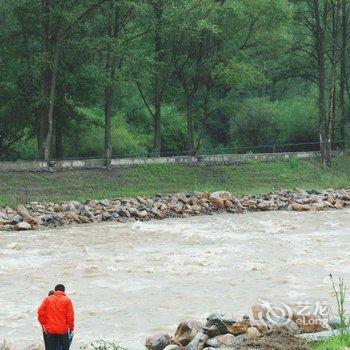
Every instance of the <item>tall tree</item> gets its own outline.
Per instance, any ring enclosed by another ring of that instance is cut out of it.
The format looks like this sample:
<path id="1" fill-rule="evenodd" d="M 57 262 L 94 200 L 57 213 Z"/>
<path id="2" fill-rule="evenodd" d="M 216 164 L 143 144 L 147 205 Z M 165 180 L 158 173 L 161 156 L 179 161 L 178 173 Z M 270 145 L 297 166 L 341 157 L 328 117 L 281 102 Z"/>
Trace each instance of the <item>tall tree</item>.
<path id="1" fill-rule="evenodd" d="M 312 71 L 308 74 L 313 77 L 317 85 L 318 93 L 319 134 L 320 142 L 320 149 L 323 166 L 331 166 L 331 158 L 332 136 L 334 126 L 332 122 L 334 118 L 332 114 L 334 110 L 333 99 L 334 101 L 334 83 L 335 69 L 336 61 L 333 62 L 333 73 L 331 67 L 331 57 L 335 47 L 332 22 L 332 7 L 331 0 L 303 0 L 297 2 L 298 8 L 296 14 L 296 20 L 301 31 L 310 41 L 308 39 L 298 44 L 295 50 L 299 50 L 308 55 L 308 59 L 313 60 L 316 68 L 315 72 Z M 330 102 L 327 109 L 327 95 Z M 330 87 L 328 95 L 327 92 L 327 86 Z"/>
<path id="2" fill-rule="evenodd" d="M 162 108 L 164 97 L 164 93 L 169 77 L 171 63 L 170 62 L 171 58 L 168 51 L 167 40 L 171 40 L 171 32 L 174 19 L 171 19 L 168 13 L 172 7 L 172 1 L 166 0 L 146 0 L 149 10 L 148 15 L 151 19 L 150 28 L 149 32 L 151 36 L 151 41 L 147 47 L 152 49 L 149 51 L 153 60 L 147 64 L 150 69 L 145 79 L 149 79 L 153 82 L 150 84 L 137 77 L 136 82 L 137 86 L 143 101 L 153 119 L 153 155 L 157 157 L 161 155 L 161 130 Z M 146 92 L 145 85 L 149 85 L 149 93 Z"/>
<path id="3" fill-rule="evenodd" d="M 39 156 L 49 161 L 51 157 L 51 150 L 53 135 L 53 120 L 56 91 L 57 78 L 59 63 L 59 57 L 60 47 L 64 42 L 74 31 L 76 26 L 80 25 L 82 21 L 107 0 L 103 0 L 87 1 L 77 6 L 66 1 L 62 1 L 58 3 L 51 0 L 42 0 L 42 58 L 43 56 L 42 75 L 43 104 L 38 141 Z"/>
<path id="4" fill-rule="evenodd" d="M 346 141 L 346 131 L 347 125 L 350 121 L 349 114 L 349 110 L 346 104 L 346 93 L 348 78 L 348 45 L 349 23 L 349 12 L 350 8 L 348 0 L 341 0 L 341 7 L 340 11 L 341 15 L 341 44 L 340 48 L 341 52 L 341 66 L 340 73 L 339 100 L 341 132 L 341 139 L 343 143 L 343 147 L 345 147 Z"/>

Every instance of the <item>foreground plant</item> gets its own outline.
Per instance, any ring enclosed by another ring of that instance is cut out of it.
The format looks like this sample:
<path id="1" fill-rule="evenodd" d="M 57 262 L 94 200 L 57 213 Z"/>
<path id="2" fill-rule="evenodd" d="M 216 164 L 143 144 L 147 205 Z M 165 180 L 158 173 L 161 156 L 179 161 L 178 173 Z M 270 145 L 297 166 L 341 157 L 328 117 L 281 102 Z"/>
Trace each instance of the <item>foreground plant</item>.
<path id="1" fill-rule="evenodd" d="M 90 345 L 90 347 L 82 347 L 81 350 L 89 350 L 87 349 L 96 350 L 127 350 L 127 349 L 122 347 L 115 342 L 113 341 L 98 340 L 93 342 Z"/>
<path id="2" fill-rule="evenodd" d="M 340 331 L 341 335 L 349 335 L 350 333 L 349 332 L 350 322 L 349 318 L 346 314 L 345 305 L 346 301 L 346 297 L 347 287 L 342 276 L 338 278 L 338 284 L 337 286 L 333 278 L 332 274 L 330 274 L 331 284 L 332 282 L 332 288 L 336 298 L 337 304 L 337 316 L 339 319 L 339 324 L 337 328 Z"/>
<path id="3" fill-rule="evenodd" d="M 333 277 L 331 273 L 329 276 L 331 281 L 332 287 L 337 303 L 337 314 L 335 315 L 338 320 L 333 328 L 336 328 L 340 334 L 329 339 L 317 342 L 314 344 L 313 348 L 317 350 L 332 350 L 347 349 L 350 345 L 350 321 L 345 309 L 346 299 L 347 287 L 342 276 L 339 277 L 337 283 Z"/>

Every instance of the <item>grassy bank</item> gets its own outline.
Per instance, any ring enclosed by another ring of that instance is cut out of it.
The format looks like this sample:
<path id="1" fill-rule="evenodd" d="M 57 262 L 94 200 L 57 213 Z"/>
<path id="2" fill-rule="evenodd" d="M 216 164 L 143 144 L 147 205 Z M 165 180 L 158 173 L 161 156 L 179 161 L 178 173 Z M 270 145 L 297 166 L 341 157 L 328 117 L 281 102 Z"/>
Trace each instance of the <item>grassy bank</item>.
<path id="1" fill-rule="evenodd" d="M 0 173 L 0 205 L 15 205 L 20 202 L 39 201 L 45 201 L 80 200 L 90 198 L 100 199 L 104 198 L 108 199 L 125 196 L 146 196 L 161 193 L 167 193 L 185 191 L 204 191 L 227 190 L 237 195 L 248 193 L 265 193 L 277 188 L 290 189 L 296 187 L 305 189 L 322 188 L 342 188 L 350 186 L 350 157 L 345 157 L 334 158 L 333 168 L 323 171 L 318 160 L 303 161 L 295 159 L 284 162 L 265 163 L 255 162 L 239 165 L 212 165 L 204 167 L 183 165 L 152 165 L 113 170 L 109 172 L 102 170 L 85 170 L 48 173 L 16 172 Z"/>
<path id="2" fill-rule="evenodd" d="M 348 334 L 344 334 L 346 335 L 341 335 L 334 337 L 333 338 L 318 342 L 315 343 L 312 348 L 315 350 L 344 350 L 349 349 L 350 345 L 350 335 Z"/>

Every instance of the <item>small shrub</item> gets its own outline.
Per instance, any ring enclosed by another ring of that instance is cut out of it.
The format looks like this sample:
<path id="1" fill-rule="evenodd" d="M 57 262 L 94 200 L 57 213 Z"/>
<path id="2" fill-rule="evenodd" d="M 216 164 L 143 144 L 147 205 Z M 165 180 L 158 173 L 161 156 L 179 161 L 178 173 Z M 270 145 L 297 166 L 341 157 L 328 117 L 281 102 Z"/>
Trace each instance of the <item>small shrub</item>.
<path id="1" fill-rule="evenodd" d="M 83 350 L 91 349 L 92 350 L 128 350 L 115 343 L 117 342 L 112 341 L 99 340 L 92 342 L 90 345 L 90 347 L 86 347 L 80 348 Z"/>

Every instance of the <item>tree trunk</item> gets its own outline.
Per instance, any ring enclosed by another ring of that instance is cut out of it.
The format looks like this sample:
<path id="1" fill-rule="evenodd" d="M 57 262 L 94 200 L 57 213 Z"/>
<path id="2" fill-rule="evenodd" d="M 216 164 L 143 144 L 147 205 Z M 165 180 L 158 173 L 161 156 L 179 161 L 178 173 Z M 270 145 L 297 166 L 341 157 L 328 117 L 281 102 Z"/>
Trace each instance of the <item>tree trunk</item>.
<path id="1" fill-rule="evenodd" d="M 112 150 L 111 141 L 111 121 L 112 103 L 113 87 L 114 86 L 110 85 L 105 88 L 105 104 L 104 108 L 105 120 L 105 143 L 104 150 L 105 164 L 108 171 L 111 167 Z"/>
<path id="2" fill-rule="evenodd" d="M 327 133 L 329 139 L 333 140 L 334 138 L 336 118 L 336 87 L 337 71 L 338 57 L 339 59 L 338 50 L 339 45 L 338 40 L 338 31 L 339 11 L 338 4 L 334 3 L 332 5 L 332 15 L 331 38 L 332 42 L 331 63 L 330 83 L 329 92 L 329 97 L 328 120 L 328 126 Z"/>
<path id="3" fill-rule="evenodd" d="M 47 121 L 48 127 L 46 136 L 45 140 L 44 153 L 44 160 L 49 162 L 51 157 L 52 136 L 53 134 L 53 118 L 54 104 L 56 93 L 56 86 L 58 66 L 59 53 L 58 46 L 58 38 L 56 35 L 55 44 L 55 50 L 54 54 L 52 74 L 50 86 L 49 111 L 48 109 Z"/>
<path id="4" fill-rule="evenodd" d="M 107 170 L 111 169 L 112 150 L 111 137 L 111 121 L 113 102 L 114 89 L 116 66 L 116 59 L 114 51 L 113 53 L 112 41 L 116 40 L 117 32 L 117 5 L 111 0 L 109 2 L 108 34 L 108 37 L 110 41 L 107 46 L 107 53 L 106 64 L 105 68 L 107 72 L 109 81 L 105 87 L 104 108 L 105 124 L 104 126 L 105 130 L 104 151 L 105 165 Z"/>
<path id="5" fill-rule="evenodd" d="M 156 157 L 160 156 L 161 152 L 161 109 L 162 103 L 163 87 L 162 76 L 161 72 L 163 60 L 162 44 L 161 31 L 163 11 L 163 0 L 158 0 L 154 7 L 156 24 L 155 29 L 155 61 L 154 92 L 154 137 L 153 152 Z"/>
<path id="6" fill-rule="evenodd" d="M 342 30 L 341 39 L 342 43 L 341 44 L 341 62 L 340 77 L 339 98 L 340 120 L 340 129 L 341 135 L 342 147 L 345 148 L 346 142 L 346 129 L 347 119 L 345 103 L 345 96 L 347 73 L 347 33 L 348 27 L 347 29 L 348 24 L 347 13 L 347 6 L 346 4 L 347 0 L 342 0 L 341 18 L 342 22 L 341 26 Z"/>
<path id="7" fill-rule="evenodd" d="M 61 129 L 56 127 L 55 130 L 55 158 L 58 159 L 63 159 L 63 134 Z"/>
<path id="8" fill-rule="evenodd" d="M 192 106 L 192 101 L 191 97 L 188 96 L 186 100 L 186 112 L 187 126 L 188 146 L 188 151 L 190 155 L 191 155 L 195 154 L 194 137 L 194 129 L 192 111 L 193 113 Z"/>
<path id="9" fill-rule="evenodd" d="M 39 128 L 38 135 L 38 151 L 40 159 L 44 159 L 45 140 L 48 128 L 48 121 L 47 119 L 49 107 L 50 85 L 51 76 L 52 74 L 50 66 L 50 0 L 42 0 L 42 14 L 43 18 L 42 23 L 42 55 L 43 59 L 42 78 L 42 90 L 43 96 L 42 109 Z"/>
<path id="10" fill-rule="evenodd" d="M 105 91 L 104 111 L 105 119 L 105 145 L 104 150 L 105 164 L 107 169 L 110 170 L 111 166 L 112 153 L 111 134 L 111 121 L 113 101 L 114 89 L 114 85 L 116 66 L 116 62 L 115 58 L 111 54 L 109 60 L 111 61 L 108 63 L 109 69 L 109 75 L 110 83 L 106 86 Z"/>
<path id="11" fill-rule="evenodd" d="M 325 167 L 329 167 L 331 164 L 330 141 L 330 135 L 328 135 L 328 129 L 327 116 L 325 94 L 325 53 L 324 42 L 325 38 L 323 25 L 321 23 L 321 15 L 319 11 L 318 4 L 316 1 L 314 7 L 315 15 L 315 20 L 316 24 L 315 29 L 315 45 L 317 58 L 318 80 L 318 98 L 319 120 L 320 149 L 322 164 Z"/>
<path id="12" fill-rule="evenodd" d="M 201 149 L 203 145 L 203 141 L 205 136 L 207 125 L 208 120 L 211 115 L 211 113 L 209 109 L 209 102 L 212 92 L 212 86 L 210 82 L 208 83 L 206 87 L 206 93 L 204 98 L 203 107 L 203 112 L 202 125 L 199 137 L 197 142 L 196 149 L 196 154 L 198 154 Z"/>

